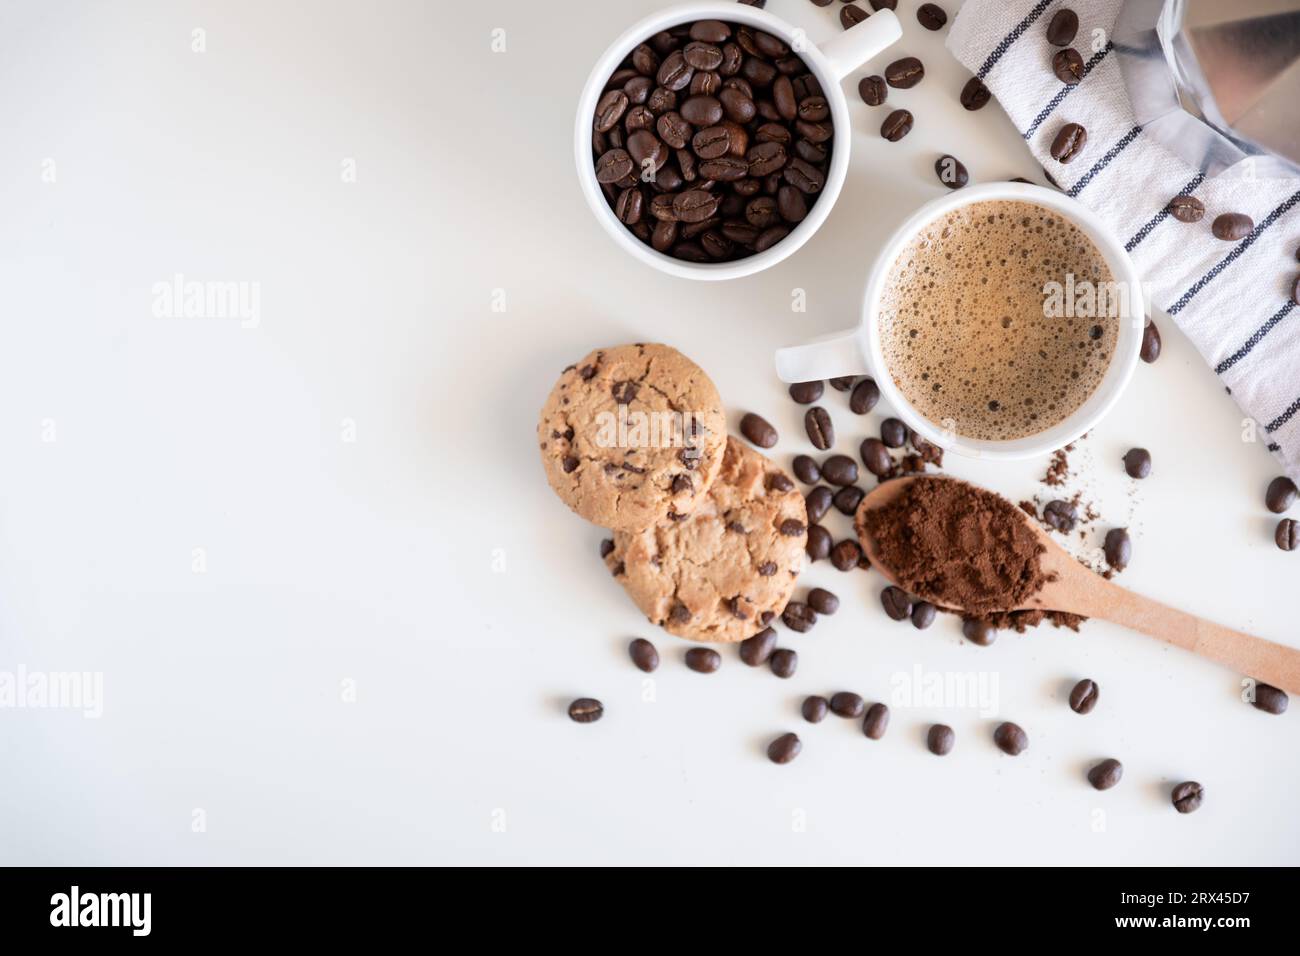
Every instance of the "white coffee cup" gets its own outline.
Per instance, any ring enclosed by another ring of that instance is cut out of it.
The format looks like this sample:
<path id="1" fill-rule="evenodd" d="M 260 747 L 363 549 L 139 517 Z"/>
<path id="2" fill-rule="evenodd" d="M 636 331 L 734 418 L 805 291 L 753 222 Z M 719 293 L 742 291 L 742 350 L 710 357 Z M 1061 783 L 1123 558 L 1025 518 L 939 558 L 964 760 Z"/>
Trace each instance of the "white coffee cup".
<path id="1" fill-rule="evenodd" d="M 848 169 L 852 133 L 846 96 L 840 85 L 847 76 L 902 36 L 900 23 L 891 10 L 881 10 L 820 46 L 812 44 L 800 29 L 757 7 L 731 2 L 697 2 L 675 6 L 649 16 L 626 30 L 596 62 L 580 98 L 575 125 L 575 159 L 582 192 L 595 216 L 616 243 L 638 259 L 666 273 L 690 279 L 721 280 L 753 274 L 778 263 L 799 249 L 824 222 L 839 194 Z M 786 237 L 765 251 L 735 261 L 719 263 L 695 263 L 673 258 L 638 240 L 616 216 L 605 199 L 595 175 L 592 142 L 594 109 L 610 76 L 635 47 L 668 28 L 705 18 L 749 25 L 782 39 L 800 56 L 820 84 L 830 109 L 835 135 L 825 185 L 806 217 Z"/>
<path id="2" fill-rule="evenodd" d="M 779 350 L 775 355 L 778 378 L 790 383 L 861 374 L 872 374 L 881 392 L 900 419 L 926 440 L 962 455 L 992 460 L 1022 459 L 1050 452 L 1069 444 L 1094 427 L 1114 405 L 1129 382 L 1139 358 L 1145 323 L 1145 298 L 1139 274 L 1123 245 L 1089 208 L 1057 191 L 1029 184 L 998 182 L 958 189 L 921 207 L 895 231 L 880 251 L 869 271 L 859 326 L 852 329 L 822 337 L 806 345 Z M 969 203 L 1021 199 L 1055 211 L 1082 230 L 1102 253 L 1117 284 L 1128 291 L 1126 307 L 1121 310 L 1116 350 L 1101 382 L 1088 399 L 1066 419 L 1040 433 L 1009 441 L 978 440 L 962 436 L 922 416 L 899 390 L 884 358 L 877 315 L 895 261 L 920 230 L 939 218 Z"/>

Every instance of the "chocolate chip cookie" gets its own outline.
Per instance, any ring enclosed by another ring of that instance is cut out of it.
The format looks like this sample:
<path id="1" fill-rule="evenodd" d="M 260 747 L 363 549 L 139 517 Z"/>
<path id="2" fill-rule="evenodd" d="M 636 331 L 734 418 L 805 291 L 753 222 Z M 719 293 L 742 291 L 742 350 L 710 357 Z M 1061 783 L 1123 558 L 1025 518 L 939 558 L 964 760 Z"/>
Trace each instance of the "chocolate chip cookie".
<path id="1" fill-rule="evenodd" d="M 786 607 L 804 563 L 808 524 L 805 504 L 792 479 L 776 465 L 735 438 L 729 438 L 718 476 L 704 501 L 685 519 L 664 521 L 643 531 L 615 533 L 613 550 L 605 556 L 606 565 L 649 619 L 674 635 L 698 641 L 739 642 L 755 634 Z"/>
<path id="2" fill-rule="evenodd" d="M 663 520 L 679 520 L 703 501 L 721 465 L 726 437 L 725 414 L 715 385 L 699 367 L 670 346 L 654 344 L 633 344 L 597 350 L 565 369 L 544 405 L 538 428 L 539 445 L 548 481 L 560 497 L 578 514 L 597 525 L 615 530 L 640 530 Z"/>

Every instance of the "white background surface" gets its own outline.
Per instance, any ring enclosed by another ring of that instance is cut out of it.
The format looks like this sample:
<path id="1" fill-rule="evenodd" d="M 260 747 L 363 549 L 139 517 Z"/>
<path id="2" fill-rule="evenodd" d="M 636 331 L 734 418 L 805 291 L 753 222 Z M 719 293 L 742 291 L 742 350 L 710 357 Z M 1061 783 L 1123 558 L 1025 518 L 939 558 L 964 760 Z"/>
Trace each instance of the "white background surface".
<path id="1" fill-rule="evenodd" d="M 569 150 L 573 103 L 598 52 L 657 3 L 238 3 L 16 4 L 0 34 L 0 285 L 5 291 L 0 394 L 0 669 L 102 671 L 103 718 L 61 710 L 0 710 L 7 782 L 0 789 L 0 863 L 1300 863 L 1298 715 L 1270 718 L 1239 702 L 1239 675 L 1099 622 L 1076 634 L 1046 628 L 981 648 L 963 642 L 954 618 L 921 633 L 884 617 L 878 576 L 815 565 L 802 584 L 832 587 L 844 606 L 806 635 L 781 634 L 802 660 L 789 682 L 743 666 L 728 648 L 719 674 L 697 676 L 680 663 L 686 645 L 647 626 L 596 558 L 602 532 L 572 515 L 547 489 L 534 444 L 535 415 L 560 369 L 594 346 L 655 339 L 677 345 L 713 375 L 735 422 L 756 409 L 781 429 L 778 461 L 809 450 L 796 407 L 770 372 L 773 349 L 854 323 L 872 250 L 915 205 L 941 194 L 931 166 L 939 152 L 956 152 L 978 181 L 1039 174 L 997 106 L 969 115 L 955 101 L 965 76 L 902 0 L 903 41 L 874 65 L 913 53 L 927 63 L 925 82 L 889 98 L 915 112 L 916 130 L 898 145 L 878 137 L 882 114 L 852 96 L 852 172 L 827 226 L 797 255 L 764 275 L 721 285 L 690 284 L 653 273 L 610 245 L 580 199 Z M 1261 495 L 1277 468 L 1261 445 L 1242 444 L 1240 412 L 1167 319 L 1162 360 L 1139 371 L 1122 403 L 1073 457 L 1087 497 L 1135 536 L 1124 585 L 1269 638 L 1300 644 L 1295 622 L 1296 557 L 1276 550 Z M 896 707 L 887 738 L 868 742 L 854 721 L 801 722 L 801 697 L 845 688 L 888 701 L 894 673 L 983 673 L 999 679 L 1000 715 L 1026 727 L 1032 748 L 1013 760 L 992 746 L 992 720 L 969 710 Z M 190 279 L 260 282 L 261 321 L 154 318 L 151 286 L 180 272 Z M 1045 461 L 993 466 L 950 460 L 949 471 L 1019 498 L 1040 494 Z M 823 38 L 836 32 L 838 7 L 774 0 L 767 7 Z M 886 409 L 859 420 L 828 390 L 842 451 L 852 452 Z M 625 658 L 628 638 L 651 637 L 665 661 L 650 686 Z M 1126 764 L 1122 785 L 1099 795 L 1082 778 L 1088 763 L 1112 754 Z M 1208 787 L 1204 808 L 1184 818 L 1169 806 L 1168 787 L 1190 777 Z M 1082 675 L 1101 682 L 1102 704 L 1087 718 L 1067 710 L 1066 690 Z M 804 755 L 785 768 L 764 759 L 765 742 L 786 729 L 804 737 Z M 1152 449 L 1155 474 L 1135 488 L 1118 459 L 1134 443 Z M 956 751 L 942 760 L 923 749 L 924 727 L 937 719 L 956 728 Z M 575 726 L 563 706 L 581 694 L 605 701 L 604 721 Z M 794 288 L 807 290 L 808 313 L 791 313 Z M 492 29 L 505 29 L 507 52 L 490 52 Z M 207 52 L 191 52 L 194 28 L 206 29 Z M 194 548 L 206 553 L 207 573 L 192 573 Z"/>

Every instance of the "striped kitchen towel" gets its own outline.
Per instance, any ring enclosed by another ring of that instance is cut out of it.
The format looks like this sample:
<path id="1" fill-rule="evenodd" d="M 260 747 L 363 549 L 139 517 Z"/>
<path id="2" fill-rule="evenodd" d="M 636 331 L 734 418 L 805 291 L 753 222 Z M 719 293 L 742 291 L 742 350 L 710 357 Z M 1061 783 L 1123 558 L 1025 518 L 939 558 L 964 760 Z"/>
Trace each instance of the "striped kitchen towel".
<path id="1" fill-rule="evenodd" d="M 1279 457 L 1290 476 L 1300 479 L 1300 308 L 1292 299 L 1292 286 L 1300 272 L 1300 179 L 1254 178 L 1236 167 L 1210 179 L 1147 136 L 1135 122 L 1109 35 L 1123 0 L 967 0 L 954 23 L 946 43 L 957 59 L 986 84 L 1022 135 L 1033 154 L 1065 192 L 1097 211 L 1123 239 L 1146 281 L 1152 303 L 1170 315 L 1223 380 L 1245 413 L 1256 423 L 1258 439 Z M 1050 62 L 1057 49 L 1045 39 L 1046 26 L 1057 9 L 1067 5 L 1077 12 L 1081 23 L 1074 44 L 1085 60 L 1086 72 L 1080 85 L 1069 87 L 1055 77 Z M 1076 121 L 1087 129 L 1086 149 L 1067 166 L 1051 158 L 1049 148 L 1061 125 Z M 1210 221 L 1223 212 L 1242 212 L 1254 219 L 1254 230 L 1238 242 L 1225 242 L 1211 236 Z M 1196 225 L 1181 224 L 1164 211 L 1168 201 L 1178 194 L 1192 194 L 1206 205 L 1206 217 Z"/>

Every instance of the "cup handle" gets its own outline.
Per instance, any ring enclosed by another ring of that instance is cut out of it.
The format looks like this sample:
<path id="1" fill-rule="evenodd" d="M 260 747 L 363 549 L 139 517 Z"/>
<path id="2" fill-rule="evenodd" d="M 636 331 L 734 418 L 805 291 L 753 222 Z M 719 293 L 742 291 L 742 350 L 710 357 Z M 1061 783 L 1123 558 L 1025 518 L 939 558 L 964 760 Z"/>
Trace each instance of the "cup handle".
<path id="1" fill-rule="evenodd" d="M 838 79 L 842 80 L 899 39 L 902 34 L 901 26 L 895 13 L 888 9 L 881 9 L 871 14 L 867 19 L 844 31 L 820 46 L 821 52 L 828 60 Z"/>
<path id="2" fill-rule="evenodd" d="M 867 374 L 869 370 L 869 364 L 863 349 L 860 329 L 852 329 L 821 337 L 807 344 L 778 350 L 775 355 L 776 370 L 779 380 L 788 383 L 813 381 L 849 375 Z"/>

